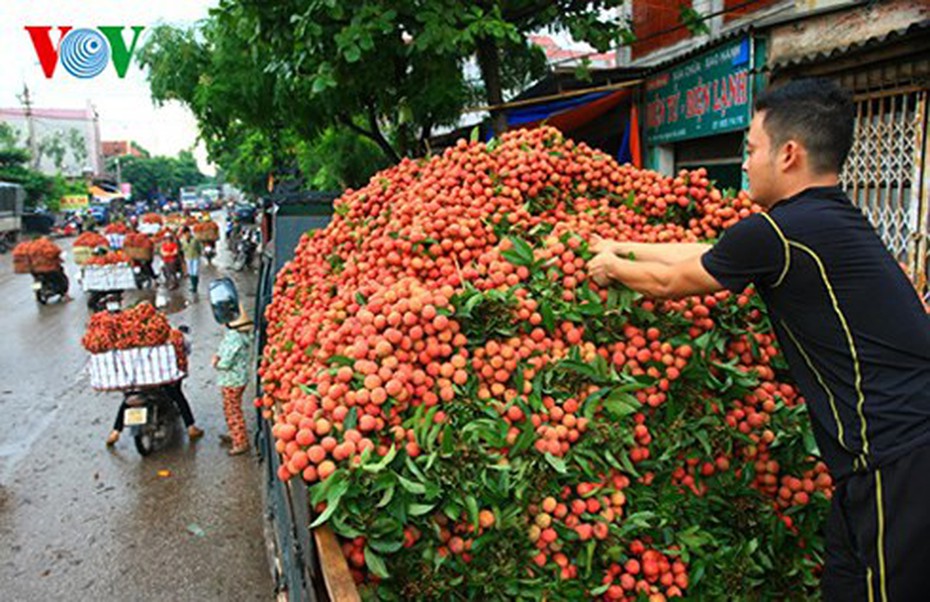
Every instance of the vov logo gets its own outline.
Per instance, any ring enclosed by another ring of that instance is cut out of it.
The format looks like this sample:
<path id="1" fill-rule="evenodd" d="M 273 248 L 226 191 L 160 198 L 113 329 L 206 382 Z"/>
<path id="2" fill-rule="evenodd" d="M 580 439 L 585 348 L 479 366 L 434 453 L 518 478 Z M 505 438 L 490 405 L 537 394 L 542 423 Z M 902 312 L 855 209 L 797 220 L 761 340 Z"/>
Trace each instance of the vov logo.
<path id="1" fill-rule="evenodd" d="M 59 38 L 57 47 L 53 45 L 51 38 L 52 26 L 26 26 L 46 78 L 52 78 L 59 63 L 73 77 L 84 79 L 95 77 L 104 71 L 111 60 L 119 78 L 124 78 L 143 26 L 134 26 L 130 28 L 134 34 L 128 50 L 123 37 L 124 26 L 100 26 L 94 29 L 88 28 L 75 29 L 70 26 L 58 26 Z"/>

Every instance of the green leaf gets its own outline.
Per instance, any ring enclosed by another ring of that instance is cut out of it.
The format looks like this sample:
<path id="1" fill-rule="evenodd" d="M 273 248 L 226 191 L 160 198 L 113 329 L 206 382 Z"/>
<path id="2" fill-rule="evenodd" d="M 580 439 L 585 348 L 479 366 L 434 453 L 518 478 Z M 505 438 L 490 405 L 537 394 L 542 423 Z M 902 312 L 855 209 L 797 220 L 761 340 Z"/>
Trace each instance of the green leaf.
<path id="1" fill-rule="evenodd" d="M 369 570 L 374 574 L 384 579 L 390 578 L 384 560 L 372 550 L 370 546 L 366 546 L 364 552 L 366 564 Z"/>
<path id="2" fill-rule="evenodd" d="M 607 591 L 613 583 L 612 581 L 609 581 L 598 587 L 591 590 L 590 591 L 591 596 L 598 596 L 602 595 L 607 592 Z"/>
<path id="3" fill-rule="evenodd" d="M 395 491 L 395 487 L 392 483 L 385 491 L 380 501 L 378 502 L 377 507 L 382 508 L 386 506 L 392 499 L 394 495 Z"/>
<path id="4" fill-rule="evenodd" d="M 404 543 L 403 539 L 397 540 L 398 539 L 390 540 L 381 540 L 373 539 L 369 541 L 369 546 L 375 551 L 386 554 L 391 554 L 396 552 L 402 548 Z"/>
<path id="5" fill-rule="evenodd" d="M 415 494 L 424 494 L 426 491 L 425 487 L 423 484 L 412 481 L 398 474 L 397 477 L 402 487 L 409 492 Z"/>
<path id="6" fill-rule="evenodd" d="M 360 60 L 361 56 L 361 50 L 357 45 L 353 44 L 344 49 L 343 55 L 348 63 L 354 63 Z"/>
<path id="7" fill-rule="evenodd" d="M 356 428 L 358 415 L 358 408 L 353 406 L 348 413 L 345 420 L 344 424 L 344 428 L 347 430 Z"/>
<path id="8" fill-rule="evenodd" d="M 407 513 L 411 516 L 418 517 L 429 513 L 435 508 L 436 504 L 428 504 L 410 503 L 407 508 Z"/>
<path id="9" fill-rule="evenodd" d="M 468 495 L 465 500 L 466 502 L 466 507 L 468 511 L 470 520 L 471 520 L 475 529 L 479 528 L 479 511 L 478 504 L 476 498 L 472 495 Z"/>
<path id="10" fill-rule="evenodd" d="M 353 367 L 355 361 L 348 357 L 341 355 L 333 355 L 327 360 L 330 365 L 336 364 L 336 365 Z"/>
<path id="11" fill-rule="evenodd" d="M 554 456 L 550 452 L 546 452 L 545 457 L 546 461 L 560 474 L 567 474 L 567 468 L 564 459 Z"/>
<path id="12" fill-rule="evenodd" d="M 533 251 L 529 244 L 518 238 L 509 236 L 508 240 L 512 243 L 513 247 L 500 254 L 511 263 L 518 266 L 532 267 L 534 260 Z"/>
<path id="13" fill-rule="evenodd" d="M 326 498 L 327 506 L 323 512 L 315 519 L 309 528 L 314 528 L 326 522 L 332 514 L 336 511 L 343 496 L 348 490 L 349 484 L 347 479 L 340 481 L 327 492 Z"/>
<path id="14" fill-rule="evenodd" d="M 608 396 L 603 403 L 604 409 L 616 418 L 621 418 L 637 412 L 641 405 L 635 396 L 620 390 L 614 389 Z"/>
<path id="15" fill-rule="evenodd" d="M 818 445 L 812 431 L 806 428 L 803 432 L 803 441 L 805 452 L 809 455 L 816 457 L 820 457 L 821 455 Z"/>
<path id="16" fill-rule="evenodd" d="M 362 469 L 366 471 L 366 472 L 375 473 L 382 471 L 389 465 L 396 455 L 397 451 L 397 447 L 393 446 L 389 448 L 388 453 L 375 464 L 362 464 Z"/>
<path id="17" fill-rule="evenodd" d="M 330 499 L 332 490 L 338 488 L 347 487 L 348 472 L 344 469 L 338 469 L 324 481 L 314 486 L 311 498 L 311 503 L 315 505 L 324 500 Z"/>
<path id="18" fill-rule="evenodd" d="M 480 126 L 475 125 L 470 133 L 470 142 L 475 143 L 479 141 L 480 137 Z"/>
<path id="19" fill-rule="evenodd" d="M 542 323 L 547 332 L 554 332 L 555 328 L 555 317 L 550 303 L 546 301 L 542 301 L 539 306 L 542 319 Z"/>
<path id="20" fill-rule="evenodd" d="M 405 459 L 405 465 L 411 472 L 415 477 L 424 482 L 427 481 L 427 478 L 417 465 L 413 458 L 407 456 Z"/>

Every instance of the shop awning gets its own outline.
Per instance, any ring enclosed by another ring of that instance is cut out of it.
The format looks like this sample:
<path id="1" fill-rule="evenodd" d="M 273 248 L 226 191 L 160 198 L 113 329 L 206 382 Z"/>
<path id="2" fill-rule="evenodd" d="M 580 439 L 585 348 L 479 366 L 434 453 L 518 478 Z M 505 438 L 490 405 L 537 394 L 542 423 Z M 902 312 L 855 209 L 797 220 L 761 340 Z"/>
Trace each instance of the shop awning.
<path id="1" fill-rule="evenodd" d="M 108 202 L 114 199 L 122 199 L 126 197 L 121 193 L 108 191 L 97 185 L 94 185 L 89 187 L 88 191 L 94 199 L 99 202 Z"/>

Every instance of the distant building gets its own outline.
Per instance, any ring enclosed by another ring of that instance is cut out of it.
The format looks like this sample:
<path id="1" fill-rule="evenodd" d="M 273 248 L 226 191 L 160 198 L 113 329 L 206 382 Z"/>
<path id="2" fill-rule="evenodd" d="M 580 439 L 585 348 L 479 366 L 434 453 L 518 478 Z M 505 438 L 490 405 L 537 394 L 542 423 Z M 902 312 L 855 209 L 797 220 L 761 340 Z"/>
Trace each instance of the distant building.
<path id="1" fill-rule="evenodd" d="M 88 172 L 96 176 L 102 174 L 104 167 L 97 115 L 93 106 L 89 104 L 83 109 L 32 108 L 29 113 L 23 108 L 0 108 L 0 120 L 12 126 L 21 146 L 30 149 L 38 161 L 32 165 L 45 174 L 52 175 L 59 173 L 73 177 L 79 177 Z M 33 134 L 30 143 L 30 130 Z"/>
<path id="2" fill-rule="evenodd" d="M 593 53 L 587 44 L 579 44 L 563 38 L 557 40 L 549 35 L 529 35 L 529 41 L 542 48 L 546 55 L 548 64 L 554 68 L 560 68 L 577 67 L 586 63 L 591 69 L 607 69 L 617 66 L 618 54 L 616 50 L 603 53 Z"/>

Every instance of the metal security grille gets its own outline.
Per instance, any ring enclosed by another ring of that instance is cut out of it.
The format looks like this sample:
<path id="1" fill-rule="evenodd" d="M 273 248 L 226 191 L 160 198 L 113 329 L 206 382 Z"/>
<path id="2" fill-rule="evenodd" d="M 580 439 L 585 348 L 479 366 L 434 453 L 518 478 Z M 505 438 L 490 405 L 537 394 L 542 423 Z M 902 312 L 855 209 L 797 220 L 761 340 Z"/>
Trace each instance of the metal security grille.
<path id="1" fill-rule="evenodd" d="M 884 92 L 858 96 L 854 143 L 840 179 L 851 199 L 868 216 L 886 244 L 899 261 L 905 264 L 923 296 L 927 298 L 927 220 L 930 172 L 927 165 L 927 114 L 928 90 L 885 91 Z"/>

